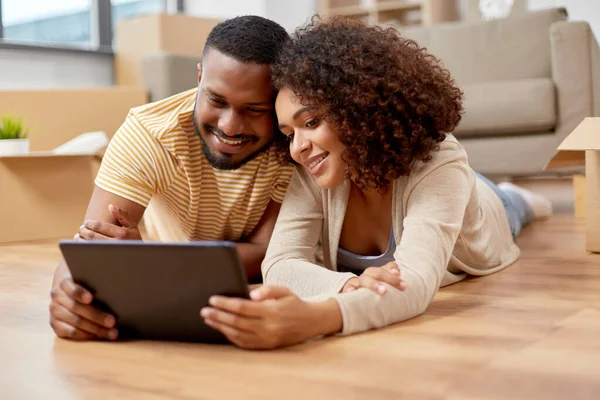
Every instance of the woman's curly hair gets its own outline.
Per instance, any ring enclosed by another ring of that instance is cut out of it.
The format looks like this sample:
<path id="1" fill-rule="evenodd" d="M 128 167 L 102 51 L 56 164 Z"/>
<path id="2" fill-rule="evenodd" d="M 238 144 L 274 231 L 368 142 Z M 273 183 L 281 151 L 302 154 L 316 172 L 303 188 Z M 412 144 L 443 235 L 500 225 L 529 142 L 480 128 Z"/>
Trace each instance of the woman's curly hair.
<path id="1" fill-rule="evenodd" d="M 441 63 L 413 41 L 402 37 L 395 29 L 368 25 L 356 19 L 337 17 L 326 21 L 314 16 L 310 23 L 296 31 L 290 43 L 281 52 L 279 61 L 273 67 L 273 81 L 277 90 L 287 86 L 298 96 L 302 104 L 312 108 L 317 116 L 325 120 L 336 130 L 347 149 L 344 156 L 349 165 L 348 175 L 362 190 L 371 188 L 387 190 L 392 180 L 410 173 L 412 163 L 418 160 L 426 162 L 431 159 L 431 154 L 445 138 L 447 132 L 453 131 L 461 119 L 462 107 L 462 93 Z M 290 160 L 289 149 L 279 158 L 282 163 Z"/>

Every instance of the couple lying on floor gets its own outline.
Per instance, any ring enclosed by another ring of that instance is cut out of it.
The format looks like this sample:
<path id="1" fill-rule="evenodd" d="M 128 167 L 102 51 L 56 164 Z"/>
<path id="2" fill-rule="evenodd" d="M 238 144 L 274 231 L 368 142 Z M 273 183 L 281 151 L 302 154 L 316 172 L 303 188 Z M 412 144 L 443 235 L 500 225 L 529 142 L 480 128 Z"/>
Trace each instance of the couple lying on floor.
<path id="1" fill-rule="evenodd" d="M 349 334 L 394 324 L 424 313 L 439 288 L 467 277 L 491 274 L 513 264 L 520 255 L 514 240 L 526 223 L 552 213 L 549 200 L 506 182 L 497 186 L 471 169 L 464 149 L 451 133 L 461 120 L 463 94 L 439 62 L 416 44 L 401 37 L 395 30 L 371 27 L 349 19 L 315 20 L 289 38 L 281 26 L 259 17 L 239 17 L 217 25 L 209 36 L 198 73 L 198 88 L 133 110 L 106 150 L 86 219 L 78 234 L 84 240 L 141 238 L 138 223 L 144 219 L 146 234 L 160 240 L 234 240 L 250 279 L 262 274 L 264 284 L 251 292 L 251 300 L 215 296 L 199 314 L 204 321 L 242 348 L 276 348 L 331 334 Z M 62 262 L 55 273 L 50 309 L 52 326 L 58 336 L 73 339 L 118 338 L 114 317 L 91 306 L 92 294 L 74 283 Z"/>

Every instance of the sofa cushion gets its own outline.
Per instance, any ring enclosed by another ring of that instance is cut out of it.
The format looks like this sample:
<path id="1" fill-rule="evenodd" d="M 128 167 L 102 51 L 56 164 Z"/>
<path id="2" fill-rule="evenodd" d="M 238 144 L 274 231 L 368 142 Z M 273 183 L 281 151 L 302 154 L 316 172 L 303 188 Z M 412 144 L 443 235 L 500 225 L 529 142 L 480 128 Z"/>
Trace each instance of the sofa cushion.
<path id="1" fill-rule="evenodd" d="M 500 20 L 450 23 L 409 29 L 397 28 L 403 36 L 412 39 L 442 61 L 457 81 L 461 84 L 545 77 L 551 77 L 550 32 L 550 27 L 554 22 L 567 20 L 566 10 L 559 8 L 527 13 L 522 15 Z"/>
<path id="2" fill-rule="evenodd" d="M 480 136 L 494 136 L 516 134 L 525 134 L 546 133 L 554 128 L 557 120 L 556 109 L 556 91 L 552 80 L 548 78 L 533 79 L 463 85 L 462 89 L 464 93 L 464 113 L 463 118 L 455 132 L 457 137 Z"/>

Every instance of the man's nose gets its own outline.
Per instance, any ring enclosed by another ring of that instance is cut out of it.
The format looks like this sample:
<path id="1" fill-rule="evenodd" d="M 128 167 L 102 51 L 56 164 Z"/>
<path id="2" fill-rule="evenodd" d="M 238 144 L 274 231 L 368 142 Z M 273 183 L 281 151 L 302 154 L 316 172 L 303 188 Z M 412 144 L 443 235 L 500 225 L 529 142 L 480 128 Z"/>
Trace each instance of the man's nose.
<path id="1" fill-rule="evenodd" d="M 244 120 L 242 116 L 233 109 L 230 109 L 223 112 L 220 117 L 218 124 L 218 128 L 227 136 L 235 136 L 243 134 L 245 129 Z"/>

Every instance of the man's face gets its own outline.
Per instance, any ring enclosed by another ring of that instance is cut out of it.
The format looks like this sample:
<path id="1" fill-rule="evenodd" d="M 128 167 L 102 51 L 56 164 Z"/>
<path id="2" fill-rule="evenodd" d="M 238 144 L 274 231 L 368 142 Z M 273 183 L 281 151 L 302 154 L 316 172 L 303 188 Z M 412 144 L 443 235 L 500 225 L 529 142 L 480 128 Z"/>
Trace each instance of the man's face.
<path id="1" fill-rule="evenodd" d="M 193 117 L 196 133 L 202 138 L 204 155 L 212 166 L 219 169 L 237 169 L 260 153 L 271 144 L 275 134 L 275 118 L 273 108 L 274 91 L 271 84 L 270 66 L 240 62 L 214 49 L 208 49 L 198 70 L 199 88 Z"/>

